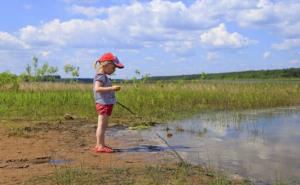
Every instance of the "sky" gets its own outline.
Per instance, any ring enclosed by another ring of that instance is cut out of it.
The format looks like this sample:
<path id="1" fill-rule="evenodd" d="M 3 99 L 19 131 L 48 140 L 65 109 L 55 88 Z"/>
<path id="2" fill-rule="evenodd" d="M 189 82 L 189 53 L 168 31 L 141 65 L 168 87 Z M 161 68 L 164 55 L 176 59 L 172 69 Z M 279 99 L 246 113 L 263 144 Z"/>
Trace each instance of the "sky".
<path id="1" fill-rule="evenodd" d="M 135 70 L 139 70 L 142 75 L 158 76 L 211 73 L 267 69 L 278 69 L 296 67 L 300 67 L 300 0 L 292 0 L 180 0 L 56 0 L 7 0 L 0 2 L 0 72 L 9 71 L 15 74 L 20 74 L 25 71 L 26 64 L 32 64 L 32 57 L 35 56 L 39 59 L 40 65 L 47 62 L 50 66 L 57 66 L 62 77 L 70 77 L 62 71 L 65 64 L 70 64 L 80 67 L 80 77 L 91 79 L 94 75 L 93 63 L 105 52 L 113 52 L 126 67 L 116 71 L 114 78 L 130 79 L 136 76 Z"/>

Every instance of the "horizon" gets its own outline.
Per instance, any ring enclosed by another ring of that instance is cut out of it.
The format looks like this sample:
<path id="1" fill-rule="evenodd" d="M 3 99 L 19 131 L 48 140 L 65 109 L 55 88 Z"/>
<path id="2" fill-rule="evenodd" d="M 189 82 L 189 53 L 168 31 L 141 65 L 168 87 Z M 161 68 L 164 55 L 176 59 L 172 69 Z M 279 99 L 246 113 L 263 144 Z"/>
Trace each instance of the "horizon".
<path id="1" fill-rule="evenodd" d="M 70 77 L 63 72 L 63 65 L 70 64 L 80 67 L 80 78 L 92 78 L 95 72 L 92 66 L 94 61 L 103 53 L 109 51 L 113 52 L 126 67 L 121 70 L 117 70 L 113 78 L 124 79 L 130 79 L 136 75 L 134 70 L 139 70 L 142 75 L 149 74 L 153 76 L 172 76 L 201 74 L 236 72 L 255 70 L 274 70 L 300 67 L 300 2 L 295 0 L 249 0 L 241 1 L 222 0 L 217 2 L 212 0 L 201 1 L 195 0 L 180 1 L 176 0 L 145 0 L 141 1 L 127 0 L 118 1 L 82 0 L 59 0 L 38 2 L 33 0 L 13 1 L 1 2 L 0 11 L 0 72 L 9 71 L 15 74 L 23 73 L 27 64 L 32 64 L 32 56 L 38 57 L 41 64 L 45 62 L 52 66 L 56 66 L 60 69 L 57 75 L 64 77 Z"/>

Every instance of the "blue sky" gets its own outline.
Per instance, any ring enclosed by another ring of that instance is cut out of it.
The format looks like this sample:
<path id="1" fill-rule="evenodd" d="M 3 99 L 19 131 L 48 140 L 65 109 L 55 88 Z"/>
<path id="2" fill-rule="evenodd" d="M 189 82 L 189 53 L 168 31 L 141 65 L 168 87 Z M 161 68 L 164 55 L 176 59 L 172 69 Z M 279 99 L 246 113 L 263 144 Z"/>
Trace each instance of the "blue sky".
<path id="1" fill-rule="evenodd" d="M 300 0 L 294 0 L 202 0 L 189 0 L 185 1 L 169 0 L 145 0 L 141 1 L 133 0 L 47 0 L 43 1 L 31 0 L 12 0 L 8 1 L 1 1 L 0 12 L 0 72 L 7 71 L 17 74 L 24 72 L 25 66 L 32 63 L 32 56 L 37 56 L 41 64 L 45 62 L 58 67 L 60 75 L 65 76 L 63 69 L 64 64 L 72 64 L 80 67 L 80 77 L 92 77 L 95 71 L 92 66 L 93 62 L 104 52 L 111 51 L 125 64 L 125 68 L 116 72 L 114 78 L 132 78 L 135 74 L 135 70 L 140 70 L 142 74 L 148 74 L 152 76 L 166 75 L 198 74 L 203 72 L 210 73 L 249 70 L 300 67 Z"/>

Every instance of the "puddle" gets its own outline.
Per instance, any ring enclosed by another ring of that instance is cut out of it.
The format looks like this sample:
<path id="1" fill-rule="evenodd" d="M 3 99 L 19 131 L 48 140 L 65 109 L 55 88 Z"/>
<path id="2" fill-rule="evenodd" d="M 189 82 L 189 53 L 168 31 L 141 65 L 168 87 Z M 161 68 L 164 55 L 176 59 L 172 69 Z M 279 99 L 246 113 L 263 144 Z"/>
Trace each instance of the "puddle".
<path id="1" fill-rule="evenodd" d="M 178 146 L 180 145 L 170 147 L 166 146 L 147 145 L 142 145 L 135 147 L 127 148 L 113 149 L 117 152 L 157 152 L 168 151 L 172 151 L 173 149 L 178 150 L 190 149 L 189 148 L 191 147 L 182 146 Z"/>
<path id="2" fill-rule="evenodd" d="M 75 161 L 71 160 L 49 160 L 49 162 L 47 163 L 54 165 L 58 165 L 69 164 Z"/>
<path id="3" fill-rule="evenodd" d="M 160 135 L 172 146 L 181 146 L 180 148 L 172 147 L 186 160 L 192 163 L 205 165 L 209 167 L 214 167 L 228 171 L 234 174 L 239 174 L 255 182 L 273 183 L 277 180 L 281 180 L 296 184 L 300 184 L 300 107 L 292 107 L 290 108 L 283 108 L 235 112 L 218 112 L 199 115 L 191 119 L 164 125 L 159 125 L 149 130 L 141 132 L 145 139 L 157 139 L 156 132 Z"/>

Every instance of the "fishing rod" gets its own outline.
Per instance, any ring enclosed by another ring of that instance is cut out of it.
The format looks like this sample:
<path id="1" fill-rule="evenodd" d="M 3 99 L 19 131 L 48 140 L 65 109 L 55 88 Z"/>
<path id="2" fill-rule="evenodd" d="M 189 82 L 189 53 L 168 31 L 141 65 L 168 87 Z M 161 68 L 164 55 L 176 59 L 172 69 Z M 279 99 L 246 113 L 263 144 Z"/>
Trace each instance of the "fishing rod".
<path id="1" fill-rule="evenodd" d="M 185 163 L 184 159 L 180 156 L 180 155 L 167 141 L 161 136 L 156 132 L 157 137 L 161 140 L 172 150 L 175 155 L 180 161 L 180 162 Z M 131 113 L 131 114 L 136 115 L 136 113 L 135 113 L 129 108 L 123 104 L 118 101 L 116 103 Z M 143 117 L 138 116 L 141 118 Z"/>
<path id="2" fill-rule="evenodd" d="M 116 103 L 131 113 L 131 114 L 136 115 L 136 113 L 135 113 L 129 108 L 123 104 L 118 101 Z"/>

